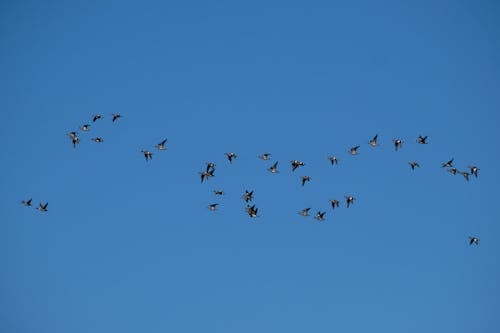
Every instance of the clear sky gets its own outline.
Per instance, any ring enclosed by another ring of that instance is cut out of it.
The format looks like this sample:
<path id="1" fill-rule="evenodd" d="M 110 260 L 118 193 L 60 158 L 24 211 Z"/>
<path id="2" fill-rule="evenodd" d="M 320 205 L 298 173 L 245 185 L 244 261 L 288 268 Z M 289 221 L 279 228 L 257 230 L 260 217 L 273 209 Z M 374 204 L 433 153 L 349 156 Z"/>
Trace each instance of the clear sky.
<path id="1" fill-rule="evenodd" d="M 318 332 L 500 332 L 500 310 L 499 141 L 500 111 L 500 3 L 493 1 L 99 1 L 3 1 L 0 5 L 0 109 L 3 115 L 0 187 L 0 332 L 52 333 L 117 332 Z M 440 166 L 450 158 L 461 172 L 472 164 L 479 166 L 479 178 L 453 175 Z M 250 219 L 241 196 L 246 189 L 253 190 L 259 217 Z M 296 213 L 305 207 L 326 212 L 323 223 Z M 217 164 L 215 176 L 200 184 L 200 174 L 209 160 Z M 81 143 L 74 149 L 67 134 L 77 130 Z M 302 160 L 307 164 L 292 173 L 289 160 Z M 167 150 L 159 152 L 152 146 L 167 138 Z M 378 132 L 380 146 L 371 148 L 367 142 Z M 140 150 L 151 149 L 154 158 L 147 163 Z M 347 209 L 344 195 L 356 196 L 355 204 Z M 428 135 L 428 145 L 416 144 L 418 134 Z M 237 158 L 230 165 L 223 153 L 235 151 Z M 403 147 L 395 152 L 392 139 L 403 139 Z M 48 213 L 35 210 L 40 202 L 48 202 Z M 347 149 L 360 144 L 359 155 L 350 156 Z M 469 246 L 469 236 L 478 236 L 480 246 Z M 279 160 L 277 175 L 265 170 Z M 328 155 L 338 156 L 339 165 L 329 165 Z M 340 199 L 340 207 L 332 210 L 329 199 Z M 259 160 L 257 154 L 272 153 L 270 161 Z M 421 166 L 412 172 L 408 163 L 415 159 Z M 311 181 L 302 187 L 299 176 L 311 176 Z M 124 117 L 112 123 L 111 113 L 121 113 Z M 32 207 L 24 207 L 20 201 L 33 198 Z M 91 123 L 90 132 L 84 133 L 78 127 Z M 211 203 L 220 203 L 216 212 L 206 208 Z M 104 118 L 93 123 L 92 114 L 102 114 Z M 212 192 L 218 188 L 226 192 L 219 198 Z M 91 141 L 92 137 L 103 137 L 102 144 Z"/>

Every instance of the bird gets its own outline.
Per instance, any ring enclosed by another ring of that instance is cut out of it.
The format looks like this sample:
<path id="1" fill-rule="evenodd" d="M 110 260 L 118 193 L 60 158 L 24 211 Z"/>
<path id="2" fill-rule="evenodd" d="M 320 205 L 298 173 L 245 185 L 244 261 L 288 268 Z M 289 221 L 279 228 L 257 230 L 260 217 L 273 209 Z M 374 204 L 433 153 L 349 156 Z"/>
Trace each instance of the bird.
<path id="1" fill-rule="evenodd" d="M 90 126 L 92 125 L 86 124 L 85 124 L 81 126 L 80 129 L 85 132 L 90 130 Z"/>
<path id="2" fill-rule="evenodd" d="M 72 143 L 74 148 L 76 148 L 76 146 L 80 143 L 80 139 L 76 136 L 72 138 Z"/>
<path id="3" fill-rule="evenodd" d="M 31 206 L 32 198 L 28 199 L 30 200 L 22 200 L 21 203 L 25 206 Z"/>
<path id="4" fill-rule="evenodd" d="M 146 160 L 147 161 L 151 160 L 153 157 L 153 153 L 147 150 L 141 150 L 142 154 L 143 153 Z"/>
<path id="5" fill-rule="evenodd" d="M 48 210 L 47 211 L 48 202 L 44 204 L 40 203 L 39 206 L 39 207 L 35 208 L 41 211 L 42 212 L 47 212 Z"/>
<path id="6" fill-rule="evenodd" d="M 206 167 L 206 172 L 215 171 L 216 164 L 212 162 L 207 162 L 204 164 L 208 165 Z"/>
<path id="7" fill-rule="evenodd" d="M 235 153 L 233 152 L 228 152 L 224 154 L 227 156 L 227 157 L 230 163 L 232 163 L 233 159 L 235 159 L 237 157 Z"/>
<path id="8" fill-rule="evenodd" d="M 470 169 L 470 173 L 476 177 L 476 178 L 478 177 L 478 173 L 479 169 L 477 166 L 473 165 L 467 167 Z"/>
<path id="9" fill-rule="evenodd" d="M 460 172 L 466 180 L 467 181 L 469 181 L 469 176 L 471 175 L 467 172 Z"/>
<path id="10" fill-rule="evenodd" d="M 94 114 L 92 120 L 93 118 L 93 122 L 95 122 L 100 119 L 102 119 L 102 116 L 99 114 Z"/>
<path id="11" fill-rule="evenodd" d="M 271 154 L 269 153 L 265 153 L 260 155 L 259 154 L 258 158 L 264 160 L 270 160 Z"/>
<path id="12" fill-rule="evenodd" d="M 295 171 L 297 168 L 305 165 L 305 163 L 301 161 L 297 160 L 291 160 L 290 162 L 292 167 L 292 171 Z"/>
<path id="13" fill-rule="evenodd" d="M 112 122 L 114 122 L 118 119 L 124 117 L 120 114 L 112 114 Z"/>
<path id="14" fill-rule="evenodd" d="M 214 171 L 216 170 L 211 170 L 208 172 L 204 171 L 200 172 L 199 173 L 201 177 L 201 182 L 205 181 L 203 180 L 208 180 L 209 178 L 214 176 Z"/>
<path id="15" fill-rule="evenodd" d="M 417 139 L 416 140 L 417 143 L 422 144 L 427 144 L 427 136 L 425 136 L 419 135 Z"/>
<path id="16" fill-rule="evenodd" d="M 353 196 L 349 195 L 344 197 L 346 198 L 346 201 L 347 207 L 348 209 L 350 205 L 354 204 L 354 202 L 355 198 Z"/>
<path id="17" fill-rule="evenodd" d="M 453 164 L 454 158 L 451 158 L 450 160 L 442 164 L 442 167 L 449 168 L 453 167 L 452 162 Z"/>
<path id="18" fill-rule="evenodd" d="M 410 162 L 409 163 L 411 168 L 413 171 L 416 167 L 420 168 L 420 166 L 418 162 L 414 161 Z"/>
<path id="19" fill-rule="evenodd" d="M 164 150 L 166 149 L 165 145 L 167 141 L 167 139 L 165 139 L 159 143 L 155 146 L 159 151 Z"/>
<path id="20" fill-rule="evenodd" d="M 379 146 L 378 145 L 378 141 L 377 143 L 378 138 L 378 134 L 377 134 L 369 141 L 369 145 L 373 147 Z"/>
<path id="21" fill-rule="evenodd" d="M 278 162 L 277 160 L 274 164 L 267 169 L 269 172 L 275 174 L 273 173 L 278 173 L 277 167 L 278 163 Z"/>
<path id="22" fill-rule="evenodd" d="M 249 206 L 251 205 L 247 205 L 246 210 L 248 214 L 251 218 L 253 218 L 257 217 L 258 209 L 255 205 Z"/>
<path id="23" fill-rule="evenodd" d="M 395 139 L 393 140 L 396 152 L 399 148 L 401 148 L 403 144 L 403 140 L 399 139 Z"/>
<path id="24" fill-rule="evenodd" d="M 100 137 L 95 137 L 91 139 L 93 141 L 97 143 L 102 143 L 104 140 Z"/>
<path id="25" fill-rule="evenodd" d="M 469 245 L 478 245 L 479 243 L 479 238 L 478 238 L 474 236 L 469 236 Z"/>
<path id="26" fill-rule="evenodd" d="M 355 155 L 359 154 L 358 153 L 358 150 L 360 146 L 359 145 L 357 146 L 352 147 L 349 149 L 349 153 L 354 156 Z"/>
<path id="27" fill-rule="evenodd" d="M 245 190 L 245 192 L 242 196 L 243 200 L 248 203 L 248 202 L 253 200 L 253 195 L 254 191 L 253 190 L 251 191 Z"/>
<path id="28" fill-rule="evenodd" d="M 333 164 L 337 165 L 338 163 L 338 158 L 335 156 L 329 156 L 328 159 L 330 161 L 331 165 L 335 165 Z"/>
<path id="29" fill-rule="evenodd" d="M 339 207 L 340 203 L 339 201 L 335 199 L 331 199 L 330 202 L 333 210 L 334 209 L 336 208 L 334 207 Z"/>
<path id="30" fill-rule="evenodd" d="M 322 221 L 326 218 L 323 216 L 327 213 L 325 212 L 318 211 L 315 217 L 315 219 L 317 219 L 318 221 Z"/>
<path id="31" fill-rule="evenodd" d="M 305 183 L 311 181 L 311 180 L 310 176 L 301 176 L 301 183 L 303 187 Z"/>
<path id="32" fill-rule="evenodd" d="M 217 203 L 213 203 L 209 205 L 208 208 L 209 210 L 213 211 L 217 210 L 217 206 L 220 204 Z"/>
<path id="33" fill-rule="evenodd" d="M 213 193 L 214 191 L 215 195 L 222 196 L 220 195 L 224 195 L 224 191 L 220 190 L 214 190 Z"/>
<path id="34" fill-rule="evenodd" d="M 70 132 L 67 134 L 71 139 L 74 139 L 78 137 L 76 132 L 74 131 Z"/>
<path id="35" fill-rule="evenodd" d="M 452 174 L 454 174 L 454 175 L 458 173 L 459 172 L 458 169 L 454 168 L 449 168 L 451 169 L 446 170 Z"/>
<path id="36" fill-rule="evenodd" d="M 297 213 L 300 215 L 303 216 L 309 216 L 309 211 L 311 208 L 309 207 L 304 209 L 303 209 Z"/>

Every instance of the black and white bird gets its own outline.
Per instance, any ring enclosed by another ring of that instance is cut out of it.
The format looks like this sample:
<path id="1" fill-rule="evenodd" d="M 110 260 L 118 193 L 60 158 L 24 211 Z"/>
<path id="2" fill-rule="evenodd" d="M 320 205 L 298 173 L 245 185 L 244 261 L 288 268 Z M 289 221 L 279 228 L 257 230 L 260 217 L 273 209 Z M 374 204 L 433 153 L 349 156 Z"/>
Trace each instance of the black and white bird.
<path id="1" fill-rule="evenodd" d="M 450 168 L 454 166 L 452 165 L 454 160 L 454 158 L 451 158 L 450 160 L 442 164 L 442 167 L 446 168 Z"/>
<path id="2" fill-rule="evenodd" d="M 258 208 L 256 208 L 256 205 L 251 205 L 253 206 L 247 205 L 246 210 L 249 216 L 252 218 L 258 217 Z"/>
<path id="3" fill-rule="evenodd" d="M 224 191 L 220 190 L 215 190 L 213 191 L 215 195 L 220 196 L 224 195 Z"/>
<path id="4" fill-rule="evenodd" d="M 465 172 L 460 172 L 467 182 L 468 180 L 469 182 L 469 178 L 470 174 L 469 173 L 464 171 Z"/>
<path id="5" fill-rule="evenodd" d="M 32 198 L 28 199 L 30 200 L 22 200 L 21 203 L 25 206 L 31 206 Z"/>
<path id="6" fill-rule="evenodd" d="M 301 167 L 305 165 L 305 163 L 301 161 L 297 160 L 291 160 L 290 162 L 292 167 L 292 171 L 294 171 L 299 167 Z"/>
<path id="7" fill-rule="evenodd" d="M 47 212 L 48 210 L 47 211 L 48 202 L 44 204 L 41 203 L 40 202 L 39 207 L 35 208 L 42 212 Z"/>
<path id="8" fill-rule="evenodd" d="M 311 181 L 311 177 L 309 176 L 301 176 L 301 182 L 302 186 L 304 186 L 306 182 L 310 182 Z"/>
<path id="9" fill-rule="evenodd" d="M 76 148 L 76 146 L 80 143 L 80 139 L 76 136 L 72 138 L 72 143 L 74 148 Z"/>
<path id="10" fill-rule="evenodd" d="M 454 175 L 455 175 L 460 172 L 458 170 L 457 168 L 449 168 L 447 171 Z"/>
<path id="11" fill-rule="evenodd" d="M 339 201 L 335 199 L 331 199 L 330 202 L 333 210 L 334 209 L 336 208 L 334 207 L 339 207 L 340 203 Z"/>
<path id="12" fill-rule="evenodd" d="M 100 137 L 95 137 L 91 139 L 93 141 L 97 143 L 102 143 L 104 140 Z"/>
<path id="13" fill-rule="evenodd" d="M 379 146 L 378 145 L 378 141 L 377 143 L 378 138 L 378 134 L 377 134 L 370 140 L 369 141 L 369 145 L 373 147 Z"/>
<path id="14" fill-rule="evenodd" d="M 118 119 L 124 117 L 120 114 L 112 114 L 112 122 L 114 122 Z"/>
<path id="15" fill-rule="evenodd" d="M 471 165 L 467 167 L 470 169 L 470 173 L 476 177 L 476 178 L 478 177 L 478 173 L 479 169 L 478 167 L 474 165 Z"/>
<path id="16" fill-rule="evenodd" d="M 349 153 L 354 156 L 355 155 L 357 155 L 359 153 L 358 150 L 360 148 L 359 144 L 358 146 L 351 147 L 349 150 Z"/>
<path id="17" fill-rule="evenodd" d="M 393 141 L 395 148 L 396 151 L 401 148 L 402 148 L 403 142 L 403 140 L 399 139 L 394 139 Z"/>
<path id="18" fill-rule="evenodd" d="M 309 207 L 304 209 L 303 209 L 297 213 L 300 215 L 303 216 L 309 216 L 309 212 L 311 208 Z"/>
<path id="19" fill-rule="evenodd" d="M 245 192 L 242 196 L 243 200 L 248 203 L 248 202 L 253 200 L 253 195 L 254 191 L 253 190 L 251 191 L 245 190 Z"/>
<path id="20" fill-rule="evenodd" d="M 272 174 L 278 173 L 277 164 L 278 166 L 278 162 L 277 160 L 274 164 L 267 169 L 270 173 L 274 173 Z"/>
<path id="21" fill-rule="evenodd" d="M 330 161 L 331 165 L 337 165 L 338 163 L 338 158 L 335 156 L 329 156 L 328 159 Z"/>
<path id="22" fill-rule="evenodd" d="M 354 204 L 355 198 L 353 196 L 349 195 L 347 195 L 346 197 L 345 195 L 347 207 L 348 209 L 350 206 L 350 205 Z"/>
<path id="23" fill-rule="evenodd" d="M 419 135 L 417 139 L 416 140 L 417 143 L 422 144 L 427 144 L 427 136 L 425 136 Z"/>
<path id="24" fill-rule="evenodd" d="M 206 172 L 208 172 L 215 171 L 216 165 L 215 163 L 211 162 L 207 162 L 205 163 L 206 165 Z"/>
<path id="25" fill-rule="evenodd" d="M 93 119 L 92 117 L 93 122 L 95 122 L 100 119 L 102 119 L 102 116 L 100 114 L 97 114 L 93 115 Z"/>
<path id="26" fill-rule="evenodd" d="M 324 212 L 318 211 L 315 217 L 314 218 L 319 221 L 324 221 L 326 212 Z"/>
<path id="27" fill-rule="evenodd" d="M 217 210 L 217 206 L 220 204 L 216 203 L 211 203 L 208 207 L 209 210 L 213 211 Z"/>
<path id="28" fill-rule="evenodd" d="M 226 152 L 225 154 L 228 159 L 231 164 L 233 160 L 237 157 L 235 153 L 233 152 Z"/>
<path id="29" fill-rule="evenodd" d="M 201 179 L 202 184 L 204 180 L 208 180 L 209 178 L 214 176 L 214 169 L 211 169 L 211 170 L 207 172 L 205 171 L 199 172 Z"/>
<path id="30" fill-rule="evenodd" d="M 85 124 L 81 126 L 80 129 L 85 132 L 89 131 L 90 130 L 90 126 L 92 125 L 86 124 Z"/>
<path id="31" fill-rule="evenodd" d="M 473 236 L 469 236 L 469 245 L 479 245 L 479 239 L 477 237 Z"/>
<path id="32" fill-rule="evenodd" d="M 409 162 L 411 168 L 413 171 L 416 167 L 420 168 L 420 167 L 419 163 L 415 161 L 410 161 L 412 162 Z"/>
<path id="33" fill-rule="evenodd" d="M 167 139 L 164 139 L 164 140 L 157 144 L 156 145 L 157 150 L 162 151 L 162 150 L 166 150 L 166 145 Z"/>
<path id="34" fill-rule="evenodd" d="M 152 160 L 153 156 L 153 153 L 147 150 L 141 150 L 141 151 L 143 154 L 146 160 L 147 161 Z"/>
<path id="35" fill-rule="evenodd" d="M 270 160 L 271 156 L 271 154 L 269 153 L 264 153 L 260 155 L 259 154 L 258 158 L 264 160 Z"/>

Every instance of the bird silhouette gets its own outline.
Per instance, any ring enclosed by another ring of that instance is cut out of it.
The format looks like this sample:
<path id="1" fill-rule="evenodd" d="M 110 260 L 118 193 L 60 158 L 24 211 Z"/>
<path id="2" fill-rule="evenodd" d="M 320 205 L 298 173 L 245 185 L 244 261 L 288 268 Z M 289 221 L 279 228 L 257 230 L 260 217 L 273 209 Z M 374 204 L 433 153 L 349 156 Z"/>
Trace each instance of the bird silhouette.
<path id="1" fill-rule="evenodd" d="M 112 114 L 112 122 L 114 122 L 118 119 L 124 117 L 120 114 Z"/>
<path id="2" fill-rule="evenodd" d="M 409 162 L 411 168 L 413 171 L 416 167 L 420 168 L 420 167 L 419 163 L 415 161 L 410 161 L 412 162 Z"/>
<path id="3" fill-rule="evenodd" d="M 333 210 L 334 209 L 336 208 L 334 207 L 339 207 L 340 203 L 339 201 L 335 199 L 331 199 L 330 202 Z"/>
<path id="4" fill-rule="evenodd" d="M 357 155 L 359 153 L 358 150 L 360 148 L 359 144 L 358 146 L 351 147 L 349 150 L 349 153 L 354 156 L 355 155 Z"/>
<path id="5" fill-rule="evenodd" d="M 256 205 L 251 205 L 253 206 L 247 205 L 246 210 L 249 216 L 252 218 L 258 217 L 258 208 L 256 208 Z"/>
<path id="6" fill-rule="evenodd" d="M 277 164 L 278 166 L 278 162 L 277 160 L 274 164 L 267 169 L 270 173 L 274 173 L 272 174 L 278 173 Z"/>
<path id="7" fill-rule="evenodd" d="M 301 183 L 303 187 L 306 182 L 310 182 L 311 181 L 311 177 L 309 176 L 301 176 Z"/>
<path id="8" fill-rule="evenodd" d="M 470 173 L 476 177 L 476 178 L 478 177 L 478 173 L 479 169 L 477 166 L 473 165 L 467 167 L 470 169 Z"/>
<path id="9" fill-rule="evenodd" d="M 306 208 L 298 212 L 299 215 L 304 216 L 309 216 L 309 211 L 311 208 L 309 207 L 307 208 Z"/>
<path id="10" fill-rule="evenodd" d="M 473 244 L 477 246 L 478 244 L 479 246 L 479 239 L 477 237 L 473 236 L 469 236 L 469 245 L 473 245 Z"/>
<path id="11" fill-rule="evenodd" d="M 209 203 L 208 209 L 212 211 L 213 211 L 217 210 L 217 206 L 220 204 L 216 203 L 211 203 L 210 205 Z"/>
<path id="12" fill-rule="evenodd" d="M 351 207 L 349 206 L 355 203 L 354 202 L 355 198 L 353 196 L 349 195 L 344 197 L 346 198 L 346 200 L 347 208 Z"/>
<path id="13" fill-rule="evenodd" d="M 248 202 L 253 200 L 253 195 L 254 191 L 253 190 L 251 191 L 245 190 L 245 192 L 242 196 L 243 200 L 248 203 Z"/>
<path id="14" fill-rule="evenodd" d="M 31 206 L 32 198 L 28 199 L 30 200 L 22 200 L 21 203 L 25 206 Z"/>
<path id="15" fill-rule="evenodd" d="M 141 150 L 141 151 L 143 154 L 146 160 L 147 161 L 152 160 L 153 156 L 153 153 L 147 150 Z"/>
<path id="16" fill-rule="evenodd" d="M 425 136 L 419 135 L 417 139 L 416 140 L 417 143 L 422 144 L 427 144 L 427 136 Z"/>
<path id="17" fill-rule="evenodd" d="M 394 139 L 393 141 L 395 148 L 396 151 L 401 148 L 402 148 L 403 142 L 403 140 L 399 139 Z"/>
<path id="18" fill-rule="evenodd" d="M 453 164 L 452 166 L 454 159 L 455 158 L 451 158 L 450 160 L 442 164 L 442 167 L 449 168 L 453 167 Z"/>
<path id="19" fill-rule="evenodd" d="M 102 119 L 102 116 L 100 114 L 97 114 L 93 115 L 93 119 L 92 117 L 93 122 L 95 122 L 100 119 Z"/>
<path id="20" fill-rule="evenodd" d="M 305 163 L 301 161 L 297 160 L 293 160 L 291 161 L 290 162 L 292 167 L 292 171 L 294 171 L 299 167 L 301 167 L 305 165 Z"/>
<path id="21" fill-rule="evenodd" d="M 167 149 L 166 148 L 166 146 L 165 145 L 167 141 L 167 139 L 165 139 L 159 143 L 155 146 L 159 151 Z"/>
<path id="22" fill-rule="evenodd" d="M 377 143 L 378 138 L 378 134 L 377 134 L 370 140 L 369 141 L 369 145 L 373 147 L 379 146 L 378 145 L 378 141 Z"/>
<path id="23" fill-rule="evenodd" d="M 80 129 L 85 132 L 89 131 L 90 130 L 90 126 L 92 125 L 86 124 L 85 124 L 81 126 Z"/>
<path id="24" fill-rule="evenodd" d="M 330 161 L 331 165 L 337 165 L 338 163 L 338 158 L 335 156 L 329 156 L 328 159 Z"/>
<path id="25" fill-rule="evenodd" d="M 47 211 L 48 202 L 44 204 L 41 203 L 40 202 L 39 207 L 35 208 L 42 212 L 47 212 L 48 210 Z"/>
<path id="26" fill-rule="evenodd" d="M 270 160 L 271 154 L 269 153 L 265 153 L 260 155 L 259 154 L 258 158 L 264 160 Z"/>
<path id="27" fill-rule="evenodd" d="M 100 137 L 95 137 L 91 139 L 93 141 L 97 143 L 102 143 L 104 140 Z"/>
<path id="28" fill-rule="evenodd" d="M 225 153 L 225 154 L 228 159 L 231 164 L 233 160 L 237 157 L 235 153 L 233 152 L 229 152 Z"/>
<path id="29" fill-rule="evenodd" d="M 324 212 L 318 211 L 315 217 L 316 220 L 320 221 L 324 221 L 326 212 Z"/>

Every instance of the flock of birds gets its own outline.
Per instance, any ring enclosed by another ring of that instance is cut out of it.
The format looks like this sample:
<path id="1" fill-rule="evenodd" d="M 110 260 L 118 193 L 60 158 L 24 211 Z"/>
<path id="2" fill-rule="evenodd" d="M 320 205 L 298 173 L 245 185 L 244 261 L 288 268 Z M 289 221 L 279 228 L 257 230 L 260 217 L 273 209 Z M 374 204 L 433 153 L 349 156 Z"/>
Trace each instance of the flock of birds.
<path id="1" fill-rule="evenodd" d="M 469 165 L 465 171 L 461 171 L 454 166 L 454 158 L 452 158 L 442 163 L 441 167 L 446 169 L 450 173 L 454 175 L 461 174 L 467 182 L 471 176 L 478 178 L 479 168 L 475 165 Z M 245 211 L 250 218 L 257 218 L 259 209 L 255 204 L 250 204 L 254 198 L 254 190 L 245 190 L 242 197 L 246 204 Z M 215 176 L 216 166 L 215 162 L 205 162 L 205 166 L 203 170 L 199 172 L 201 183 L 206 181 Z M 67 134 L 71 141 L 72 146 L 75 148 L 80 144 L 80 134 L 76 131 L 72 131 Z M 303 161 L 297 160 L 289 160 L 292 172 L 306 165 Z M 405 143 L 402 139 L 398 138 L 392 140 L 395 150 L 397 151 L 402 148 Z M 166 150 L 167 138 L 153 146 L 159 152 Z M 151 161 L 153 157 L 153 152 L 142 148 L 141 152 L 147 162 Z M 231 165 L 238 157 L 235 152 L 225 152 L 226 158 Z M 356 199 L 353 195 L 345 195 L 345 204 L 347 208 L 353 205 Z M 319 210 L 313 215 L 314 219 L 321 221 L 325 220 L 326 211 Z M 278 161 L 276 161 L 266 169 L 271 174 L 278 174 Z M 379 146 L 378 137 L 378 133 L 367 142 L 373 148 Z M 427 145 L 428 136 L 419 135 L 416 139 L 417 144 Z M 48 202 L 42 203 L 41 201 L 36 209 L 44 213 L 48 212 Z M 311 207 L 307 207 L 297 212 L 301 216 L 306 217 L 310 216 Z M 348 153 L 353 156 L 358 155 L 358 151 L 361 146 L 357 145 L 349 148 Z M 339 164 L 339 158 L 336 156 L 328 156 L 327 159 L 332 166 Z M 257 156 L 260 160 L 270 161 L 272 153 L 264 153 Z M 475 236 L 469 236 L 469 245 L 479 245 L 479 238 Z M 411 171 L 421 167 L 417 161 L 408 161 Z M 311 177 L 307 175 L 300 176 L 302 186 L 311 181 Z M 329 200 L 332 209 L 340 207 L 340 201 L 336 199 Z M 20 201 L 24 207 L 32 207 L 32 198 Z M 84 133 L 89 132 L 91 124 L 84 124 L 78 128 Z M 218 210 L 219 203 L 211 203 L 207 206 L 210 211 L 214 211 Z M 113 123 L 124 116 L 115 113 L 110 115 Z M 96 114 L 91 117 L 93 123 L 103 119 L 103 115 Z M 104 142 L 102 137 L 97 136 L 90 139 L 96 143 L 100 143 Z M 222 196 L 226 192 L 219 190 L 212 190 L 216 196 Z"/>

